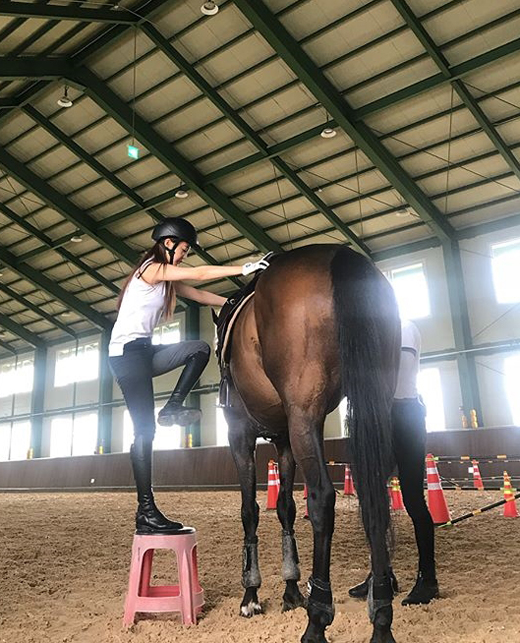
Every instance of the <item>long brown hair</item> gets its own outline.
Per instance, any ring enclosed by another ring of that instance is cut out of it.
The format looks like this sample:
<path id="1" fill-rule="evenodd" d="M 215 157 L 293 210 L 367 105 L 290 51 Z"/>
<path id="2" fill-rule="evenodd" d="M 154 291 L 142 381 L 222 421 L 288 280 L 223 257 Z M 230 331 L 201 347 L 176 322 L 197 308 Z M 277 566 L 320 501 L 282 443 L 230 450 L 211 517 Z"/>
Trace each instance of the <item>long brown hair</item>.
<path id="1" fill-rule="evenodd" d="M 169 258 L 167 250 L 161 242 L 159 241 L 149 250 L 144 253 L 141 258 L 125 281 L 118 297 L 117 304 L 117 310 L 119 310 L 126 290 L 133 276 L 137 274 L 137 278 L 141 278 L 142 273 L 139 268 L 146 262 L 151 260 L 155 263 L 162 264 L 164 269 L 169 263 Z M 175 286 L 173 281 L 164 281 L 165 295 L 164 306 L 162 314 L 164 318 L 168 319 L 172 317 L 176 298 Z"/>

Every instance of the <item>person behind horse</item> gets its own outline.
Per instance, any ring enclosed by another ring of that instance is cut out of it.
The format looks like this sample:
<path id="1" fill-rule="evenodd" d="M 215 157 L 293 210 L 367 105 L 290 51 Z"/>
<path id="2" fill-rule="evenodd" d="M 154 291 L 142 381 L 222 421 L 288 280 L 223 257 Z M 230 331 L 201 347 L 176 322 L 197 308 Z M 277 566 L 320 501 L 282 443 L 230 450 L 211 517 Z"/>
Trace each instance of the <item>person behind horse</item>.
<path id="1" fill-rule="evenodd" d="M 434 550 L 434 527 L 432 519 L 425 502 L 423 489 L 426 443 L 425 408 L 417 392 L 417 381 L 421 342 L 420 332 L 412 321 L 402 321 L 401 328 L 402 333 L 401 354 L 397 384 L 392 409 L 393 448 L 398 468 L 404 504 L 413 522 L 419 555 L 419 570 L 415 585 L 406 598 L 402 601 L 402 605 L 425 604 L 438 597 L 438 584 L 436 578 Z M 349 590 L 350 597 L 358 598 L 367 597 L 369 576 L 365 581 Z M 393 575 L 394 588 L 397 592 L 397 581 Z"/>
<path id="2" fill-rule="evenodd" d="M 154 244 L 142 257 L 123 286 L 118 303 L 119 312 L 112 331 L 109 347 L 109 361 L 110 367 L 123 393 L 134 427 L 134 442 L 129 450 L 138 497 L 136 520 L 137 533 L 170 533 L 183 529 L 182 523 L 169 520 L 156 507 L 152 490 L 152 447 L 155 431 L 154 402 L 152 378 L 169 372 L 183 365 L 183 370 L 169 399 L 159 412 L 157 420 L 161 426 L 188 425 L 200 419 L 200 410 L 184 406 L 184 401 L 206 366 L 210 355 L 210 348 L 207 342 L 196 340 L 167 345 L 152 345 L 153 331 L 161 318 L 168 319 L 173 313 L 178 295 L 204 305 L 221 306 L 227 301 L 224 297 L 185 284 L 184 280 L 203 281 L 248 274 L 266 268 L 268 264 L 264 260 L 239 266 L 202 265 L 195 267 L 179 267 L 192 247 L 198 246 L 196 229 L 183 218 L 167 218 L 153 228 L 152 237 Z"/>

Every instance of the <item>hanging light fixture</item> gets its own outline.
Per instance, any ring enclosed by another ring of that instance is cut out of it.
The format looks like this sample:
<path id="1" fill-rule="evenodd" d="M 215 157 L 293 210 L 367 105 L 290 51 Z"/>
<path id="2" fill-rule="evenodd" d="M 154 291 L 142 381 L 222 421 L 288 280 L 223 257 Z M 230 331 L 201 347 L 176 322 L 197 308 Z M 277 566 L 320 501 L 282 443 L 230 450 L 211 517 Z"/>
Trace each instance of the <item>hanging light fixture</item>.
<path id="1" fill-rule="evenodd" d="M 335 129 L 328 127 L 326 127 L 321 131 L 320 135 L 322 138 L 329 139 L 334 137 L 337 135 L 337 131 Z"/>
<path id="2" fill-rule="evenodd" d="M 79 235 L 73 235 L 70 239 L 71 242 L 74 243 L 81 243 L 83 240 L 81 236 Z"/>
<path id="3" fill-rule="evenodd" d="M 65 85 L 64 90 L 64 94 L 58 99 L 57 103 L 60 107 L 67 108 L 72 107 L 73 105 L 73 101 L 69 98 L 68 93 L 68 86 Z"/>
<path id="4" fill-rule="evenodd" d="M 188 192 L 182 189 L 178 189 L 175 193 L 175 197 L 180 199 L 184 199 L 188 197 Z"/>
<path id="5" fill-rule="evenodd" d="M 206 2 L 201 6 L 201 11 L 204 15 L 211 16 L 212 16 L 218 13 L 219 9 L 218 5 L 217 5 L 211 0 L 210 0 Z"/>

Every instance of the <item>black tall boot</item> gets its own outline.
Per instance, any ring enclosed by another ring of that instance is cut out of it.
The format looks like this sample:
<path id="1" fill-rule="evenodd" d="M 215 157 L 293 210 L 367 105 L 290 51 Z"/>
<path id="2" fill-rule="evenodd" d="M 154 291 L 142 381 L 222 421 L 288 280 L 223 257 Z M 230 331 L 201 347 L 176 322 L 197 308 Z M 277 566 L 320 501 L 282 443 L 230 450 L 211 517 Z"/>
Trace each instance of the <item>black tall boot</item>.
<path id="1" fill-rule="evenodd" d="M 437 580 L 434 572 L 429 575 L 425 575 L 419 571 L 415 585 L 407 596 L 402 602 L 404 606 L 409 605 L 426 604 L 430 603 L 432 599 L 439 598 L 439 589 Z"/>
<path id="2" fill-rule="evenodd" d="M 183 529 L 183 523 L 169 521 L 158 509 L 155 504 L 151 484 L 152 456 L 152 439 L 141 436 L 137 436 L 130 450 L 130 455 L 137 489 L 138 501 L 138 508 L 136 514 L 136 534 L 175 533 Z"/>
<path id="3" fill-rule="evenodd" d="M 183 402 L 199 378 L 208 362 L 210 353 L 199 351 L 188 359 L 175 388 L 166 404 L 158 413 L 157 423 L 162 426 L 172 426 L 175 424 L 182 426 L 188 426 L 197 422 L 201 419 L 201 413 L 200 409 L 192 408 L 183 406 Z"/>

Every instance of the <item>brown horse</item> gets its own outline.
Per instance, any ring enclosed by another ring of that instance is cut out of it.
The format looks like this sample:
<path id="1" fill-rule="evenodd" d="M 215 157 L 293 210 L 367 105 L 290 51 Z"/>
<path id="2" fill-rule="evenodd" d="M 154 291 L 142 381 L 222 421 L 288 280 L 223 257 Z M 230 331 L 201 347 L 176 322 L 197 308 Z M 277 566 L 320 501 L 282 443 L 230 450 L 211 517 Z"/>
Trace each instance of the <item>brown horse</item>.
<path id="1" fill-rule="evenodd" d="M 281 254 L 259 277 L 254 297 L 246 303 L 235 324 L 229 363 L 231 377 L 230 404 L 224 411 L 229 427 L 229 442 L 238 471 L 242 496 L 242 520 L 245 533 L 242 581 L 245 592 L 241 605 L 241 615 L 251 616 L 262 611 L 257 593 L 261 580 L 258 564 L 256 532 L 260 513 L 256 498 L 255 447 L 258 436 L 270 439 L 278 450 L 280 485 L 277 512 L 282 526 L 283 578 L 287 583 L 283 597 L 283 610 L 307 604 L 309 622 L 301 641 L 305 643 L 325 643 L 325 628 L 332 623 L 334 612 L 329 572 L 334 518 L 335 493 L 326 467 L 323 449 L 323 426 L 326 415 L 335 409 L 343 397 L 348 397 L 348 425 L 355 477 L 365 530 L 371 550 L 372 568 L 368 605 L 373 629 L 371 643 L 392 643 L 392 593 L 386 537 L 389 524 L 389 510 L 386 482 L 393 466 L 390 413 L 399 362 L 400 326 L 397 306 L 391 286 L 370 260 L 342 245 L 312 245 Z M 314 535 L 313 568 L 309 583 L 310 594 L 306 602 L 297 586 L 300 576 L 294 531 L 295 509 L 293 486 L 296 464 L 300 467 L 308 488 L 308 509 Z"/>

